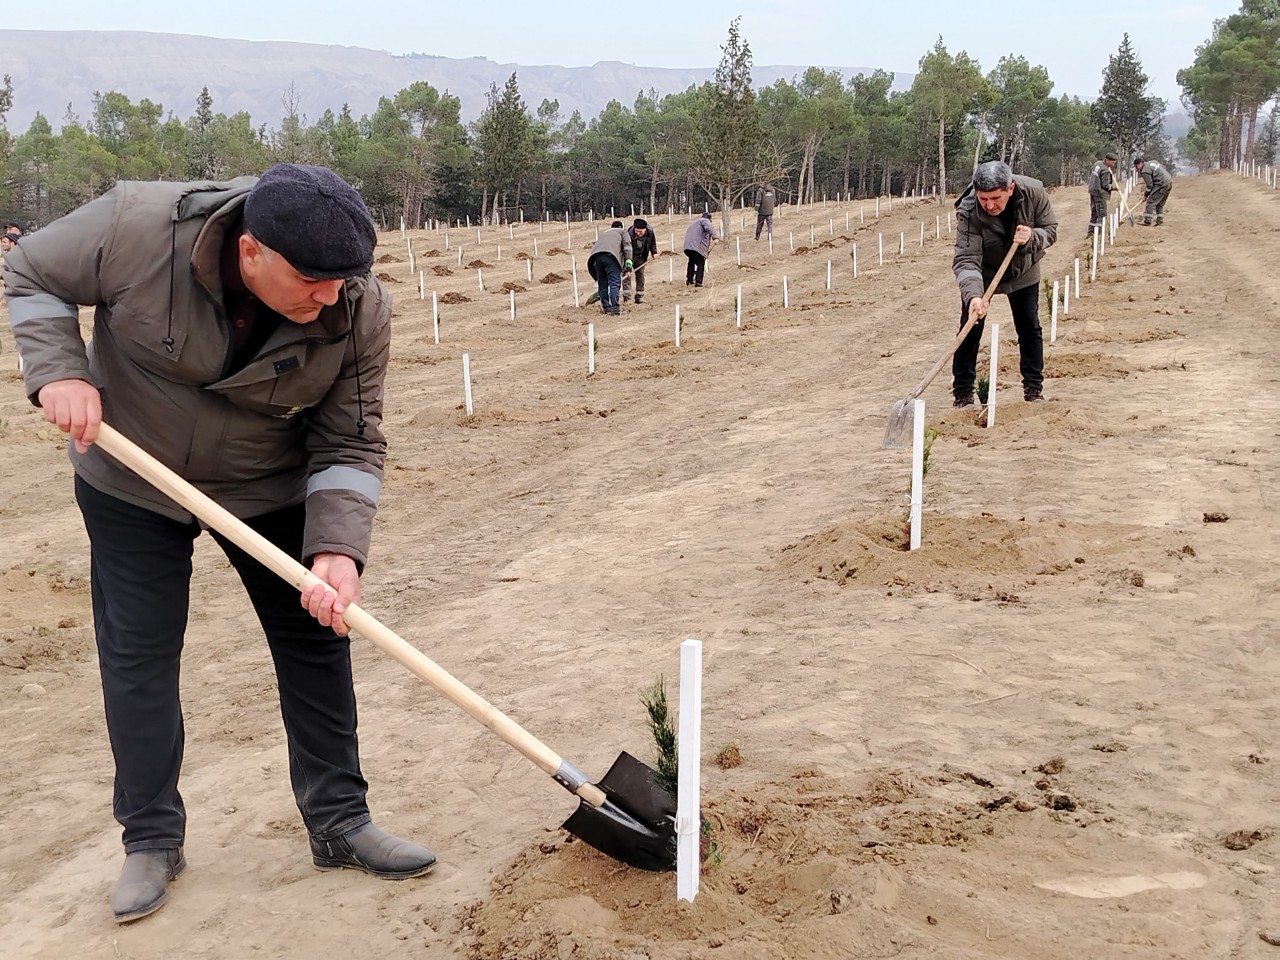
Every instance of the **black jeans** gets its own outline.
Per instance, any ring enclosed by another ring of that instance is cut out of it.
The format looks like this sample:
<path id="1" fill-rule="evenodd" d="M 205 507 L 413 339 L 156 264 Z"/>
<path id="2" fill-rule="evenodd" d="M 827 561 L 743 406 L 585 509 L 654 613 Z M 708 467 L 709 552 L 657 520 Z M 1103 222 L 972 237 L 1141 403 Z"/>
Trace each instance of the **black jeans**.
<path id="1" fill-rule="evenodd" d="M 1020 370 L 1024 391 L 1041 390 L 1043 386 L 1043 334 L 1038 318 L 1038 308 L 1041 286 L 1039 282 L 1007 294 L 1018 337 L 1020 354 Z M 953 356 L 953 397 L 971 397 L 974 393 L 977 357 L 985 321 L 979 320 Z M 963 302 L 961 314 L 961 328 L 968 319 L 968 302 Z"/>
<path id="2" fill-rule="evenodd" d="M 184 729 L 179 694 L 179 665 L 187 623 L 193 544 L 201 529 L 195 522 L 184 524 L 102 493 L 76 477 L 75 490 L 91 544 L 91 594 L 107 725 L 116 767 L 112 808 L 123 829 L 125 852 L 177 847 L 185 840 L 185 809 L 177 786 L 184 748 Z M 356 731 L 357 721 L 348 641 L 317 622 L 300 606 L 296 590 L 222 536 L 213 534 L 242 581 L 265 632 L 274 663 L 288 747 L 293 792 L 310 835 L 329 840 L 369 820 L 365 781 L 360 772 Z M 291 555 L 300 556 L 305 507 L 298 505 L 250 519 L 246 523 Z"/>
<path id="3" fill-rule="evenodd" d="M 688 260 L 686 275 L 686 284 L 693 284 L 698 287 L 702 286 L 705 272 L 706 257 L 697 251 L 691 250 L 684 250 Z"/>
<path id="4" fill-rule="evenodd" d="M 1090 203 L 1091 209 L 1089 229 L 1090 235 L 1096 230 L 1101 230 L 1105 225 L 1108 207 L 1108 198 L 1090 194 Z"/>

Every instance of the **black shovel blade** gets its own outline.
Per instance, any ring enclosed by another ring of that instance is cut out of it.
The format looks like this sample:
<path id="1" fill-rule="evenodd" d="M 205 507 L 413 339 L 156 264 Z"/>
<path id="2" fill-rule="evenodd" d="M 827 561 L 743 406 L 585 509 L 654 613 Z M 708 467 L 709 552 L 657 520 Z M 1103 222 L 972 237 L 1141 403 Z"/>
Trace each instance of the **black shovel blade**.
<path id="1" fill-rule="evenodd" d="M 629 866 L 651 871 L 672 871 L 676 868 L 675 799 L 655 784 L 653 770 L 624 751 L 616 758 L 606 775 L 595 784 L 606 794 L 607 801 L 599 808 L 582 799 L 578 809 L 562 824 L 565 829 L 599 851 Z"/>

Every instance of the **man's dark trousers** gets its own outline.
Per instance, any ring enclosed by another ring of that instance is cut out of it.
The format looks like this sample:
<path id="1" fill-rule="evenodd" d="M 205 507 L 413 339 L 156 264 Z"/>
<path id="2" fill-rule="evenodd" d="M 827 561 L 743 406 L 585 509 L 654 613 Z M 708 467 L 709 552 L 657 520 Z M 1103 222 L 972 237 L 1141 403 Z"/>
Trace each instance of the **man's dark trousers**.
<path id="1" fill-rule="evenodd" d="M 619 301 L 622 271 L 616 259 L 608 253 L 598 253 L 589 260 L 589 272 L 596 278 L 600 305 L 603 312 L 607 314 L 617 314 L 620 310 Z"/>
<path id="2" fill-rule="evenodd" d="M 1024 391 L 1041 391 L 1043 386 L 1043 334 L 1038 318 L 1040 284 L 1035 283 L 1008 294 L 1009 304 L 1018 336 L 1020 355 L 1020 370 Z M 979 319 L 953 356 L 953 397 L 971 397 L 974 393 L 977 358 L 985 322 Z M 961 328 L 968 319 L 967 302 L 962 305 Z"/>
<path id="3" fill-rule="evenodd" d="M 1089 231 L 1090 235 L 1096 230 L 1101 230 L 1105 225 L 1108 207 L 1108 197 L 1090 194 L 1090 203 L 1091 209 Z"/>
<path id="4" fill-rule="evenodd" d="M 686 275 L 686 285 L 692 284 L 700 288 L 703 284 L 706 261 L 706 257 L 698 251 L 692 250 L 684 250 L 688 260 Z"/>
<path id="5" fill-rule="evenodd" d="M 185 840 L 185 810 L 177 785 L 184 747 L 184 729 L 179 697 L 179 662 L 187 620 L 193 544 L 201 529 L 195 522 L 182 523 L 102 493 L 76 477 L 75 490 L 91 544 L 91 594 L 108 730 L 116 765 L 113 806 L 127 852 L 177 847 Z M 300 604 L 297 590 L 221 536 L 213 534 L 242 580 L 265 632 L 274 663 L 289 752 L 292 789 L 310 835 L 330 840 L 369 820 L 365 781 L 360 773 L 349 642 L 317 622 Z M 292 557 L 300 557 L 306 508 L 300 504 L 245 521 Z"/>

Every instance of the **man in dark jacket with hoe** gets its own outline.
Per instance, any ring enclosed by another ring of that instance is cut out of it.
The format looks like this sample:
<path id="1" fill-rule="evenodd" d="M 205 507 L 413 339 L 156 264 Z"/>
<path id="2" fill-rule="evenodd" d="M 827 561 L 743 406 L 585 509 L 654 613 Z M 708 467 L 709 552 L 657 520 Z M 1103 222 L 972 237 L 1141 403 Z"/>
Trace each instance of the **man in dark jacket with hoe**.
<path id="1" fill-rule="evenodd" d="M 1116 154 L 1108 152 L 1101 161 L 1096 162 L 1087 181 L 1091 207 L 1089 228 L 1087 232 L 1087 236 L 1103 229 L 1105 225 L 1111 196 L 1115 188 L 1114 168 L 1119 159 Z"/>
<path id="2" fill-rule="evenodd" d="M 992 280 L 1012 243 L 1020 246 L 996 291 L 1007 295 L 1018 337 L 1024 400 L 1031 402 L 1043 401 L 1043 339 L 1038 317 L 1040 290 L 1040 259 L 1056 239 L 1057 225 L 1044 185 L 1035 179 L 1013 174 L 1006 163 L 992 160 L 977 167 L 971 184 L 957 200 L 957 227 L 952 266 L 962 295 L 961 327 L 972 312 L 979 320 L 953 356 L 953 406 L 966 407 L 973 405 L 977 356 L 989 303 L 982 298 L 987 284 Z"/>
<path id="3" fill-rule="evenodd" d="M 631 228 L 626 230 L 631 242 L 635 292 L 634 303 L 642 304 L 645 287 L 645 272 L 642 268 L 651 258 L 656 259 L 658 255 L 656 238 L 645 219 L 636 218 Z M 624 277 L 623 284 L 623 302 L 630 300 L 630 285 Z"/>
<path id="4" fill-rule="evenodd" d="M 1135 170 L 1143 181 L 1145 205 L 1142 225 L 1163 225 L 1165 205 L 1171 192 L 1172 178 L 1167 169 L 1157 161 L 1144 159 L 1141 155 L 1134 160 Z"/>
<path id="5" fill-rule="evenodd" d="M 266 635 L 275 666 L 295 798 L 310 837 L 312 861 L 321 868 L 351 867 L 389 880 L 420 876 L 436 863 L 431 851 L 383 832 L 371 822 L 360 765 L 345 607 L 357 601 L 384 469 L 383 385 L 389 352 L 390 297 L 370 272 L 377 236 L 357 191 L 328 169 L 280 163 L 261 176 L 222 183 L 118 183 L 112 190 L 28 238 L 6 257 L 4 277 L 12 326 L 30 399 L 69 437 L 76 495 L 90 540 L 92 603 L 109 738 L 115 760 L 114 813 L 123 828 L 124 868 L 109 900 L 117 922 L 139 919 L 164 904 L 169 882 L 182 871 L 186 816 L 178 784 L 184 741 L 178 682 L 197 523 L 188 513 L 93 446 L 103 419 L 313 571 L 326 584 L 298 592 L 222 536 L 212 534 L 241 578 Z M 87 346 L 79 332 L 77 304 L 95 305 L 93 338 Z"/>

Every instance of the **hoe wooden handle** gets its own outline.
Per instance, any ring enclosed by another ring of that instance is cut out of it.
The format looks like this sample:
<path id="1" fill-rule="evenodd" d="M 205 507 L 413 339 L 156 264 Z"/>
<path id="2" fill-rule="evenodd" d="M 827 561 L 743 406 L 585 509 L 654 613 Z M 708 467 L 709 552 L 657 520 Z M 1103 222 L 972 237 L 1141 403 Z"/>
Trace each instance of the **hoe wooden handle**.
<path id="1" fill-rule="evenodd" d="M 285 552 L 104 422 L 100 424 L 96 445 L 234 543 L 299 590 L 324 582 Z M 433 687 L 552 777 L 564 763 L 559 755 L 355 603 L 350 605 L 341 614 L 347 623 L 376 646 Z M 573 792 L 597 808 L 606 802 L 606 795 L 592 783 L 584 783 Z"/>

